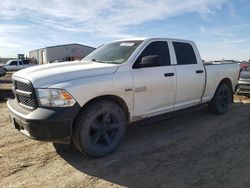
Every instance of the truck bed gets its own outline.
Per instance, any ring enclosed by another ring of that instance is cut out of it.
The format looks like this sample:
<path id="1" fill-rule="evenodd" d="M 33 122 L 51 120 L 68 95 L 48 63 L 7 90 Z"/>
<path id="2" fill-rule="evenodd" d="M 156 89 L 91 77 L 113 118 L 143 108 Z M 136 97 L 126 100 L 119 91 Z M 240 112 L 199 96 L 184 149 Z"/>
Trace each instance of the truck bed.
<path id="1" fill-rule="evenodd" d="M 236 76 L 238 79 L 240 66 L 236 63 L 230 62 L 226 62 L 220 61 L 222 62 L 212 62 L 204 63 L 204 65 L 206 72 L 206 85 L 202 101 L 205 102 L 210 101 L 213 96 L 220 81 L 224 78 L 228 79 L 232 81 L 232 88 L 235 89 L 238 80 L 234 81 Z"/>

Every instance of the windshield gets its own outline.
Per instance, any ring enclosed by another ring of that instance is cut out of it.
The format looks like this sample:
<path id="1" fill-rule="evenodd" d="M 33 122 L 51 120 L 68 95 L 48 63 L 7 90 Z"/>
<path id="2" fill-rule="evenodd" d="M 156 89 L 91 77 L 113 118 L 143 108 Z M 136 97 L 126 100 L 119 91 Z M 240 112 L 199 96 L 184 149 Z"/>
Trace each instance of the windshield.
<path id="1" fill-rule="evenodd" d="M 8 64 L 9 64 L 13 61 L 11 60 L 10 60 L 5 63 Z"/>
<path id="2" fill-rule="evenodd" d="M 117 42 L 113 42 L 102 46 L 97 49 L 81 60 L 84 61 L 96 61 L 102 63 L 121 64 L 125 62 L 132 54 L 142 42 L 143 41 L 121 41 Z"/>

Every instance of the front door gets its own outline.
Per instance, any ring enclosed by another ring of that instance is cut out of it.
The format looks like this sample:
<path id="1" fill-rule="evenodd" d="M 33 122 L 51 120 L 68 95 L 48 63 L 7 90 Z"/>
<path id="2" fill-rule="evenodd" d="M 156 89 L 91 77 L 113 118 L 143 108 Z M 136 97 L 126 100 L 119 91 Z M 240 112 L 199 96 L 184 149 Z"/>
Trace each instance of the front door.
<path id="1" fill-rule="evenodd" d="M 11 62 L 8 67 L 8 70 L 12 71 L 17 70 L 18 70 L 18 61 L 11 61 Z"/>
<path id="2" fill-rule="evenodd" d="M 171 66 L 171 64 L 168 45 L 167 41 L 154 41 L 149 44 L 143 51 L 137 59 L 134 64 L 132 68 L 132 72 L 134 84 L 134 89 L 133 87 L 134 95 L 134 116 L 149 116 L 165 112 L 173 108 L 175 99 L 176 85 L 176 75 L 175 66 Z M 147 56 L 156 56 L 160 58 L 160 63 L 153 64 L 149 65 L 143 65 L 142 58 Z"/>

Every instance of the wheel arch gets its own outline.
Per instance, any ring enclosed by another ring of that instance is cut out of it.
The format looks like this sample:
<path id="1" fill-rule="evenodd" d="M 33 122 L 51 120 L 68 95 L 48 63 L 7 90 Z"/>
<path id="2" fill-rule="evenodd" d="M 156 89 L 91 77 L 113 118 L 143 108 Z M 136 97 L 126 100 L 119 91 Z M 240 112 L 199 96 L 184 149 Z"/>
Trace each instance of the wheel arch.
<path id="1" fill-rule="evenodd" d="M 72 130 L 76 129 L 75 128 L 75 122 L 77 119 L 79 114 L 81 114 L 86 108 L 87 107 L 95 102 L 103 100 L 110 101 L 111 101 L 117 104 L 121 107 L 125 114 L 126 118 L 126 122 L 128 123 L 130 118 L 130 112 L 128 107 L 126 103 L 121 97 L 114 95 L 104 95 L 96 97 L 95 97 L 91 99 L 82 106 L 80 110 L 77 114 L 74 120 Z"/>
<path id="2" fill-rule="evenodd" d="M 120 97 L 113 95 L 104 95 L 102 96 L 94 97 L 83 105 L 79 111 L 73 122 L 72 128 L 72 132 L 70 138 L 70 142 L 82 153 L 92 157 L 101 157 L 113 152 L 119 144 L 121 141 L 125 133 L 126 127 L 126 122 L 124 122 L 124 117 L 122 117 L 123 125 L 119 132 L 117 137 L 114 140 L 114 144 L 109 144 L 106 148 L 102 149 L 94 148 L 87 139 L 90 135 L 89 134 L 90 129 L 89 127 L 90 125 L 88 121 L 88 118 L 92 119 L 91 118 L 96 109 L 96 105 L 94 104 L 101 104 L 102 100 L 106 102 L 111 101 L 121 107 L 121 109 L 125 112 L 126 118 L 127 120 L 129 117 L 129 110 L 127 105 L 124 100 Z M 115 110 L 120 111 L 120 109 L 116 107 L 118 106 L 111 105 L 111 107 L 117 109 Z M 83 117 L 81 113 L 84 113 L 87 112 L 87 116 Z M 90 111 L 87 110 L 89 109 Z M 83 135 L 85 136 L 80 136 Z"/>
<path id="3" fill-rule="evenodd" d="M 225 78 L 221 80 L 217 86 L 217 87 L 214 93 L 213 98 L 216 92 L 220 86 L 220 85 L 224 83 L 228 85 L 231 90 L 232 94 L 233 94 L 233 87 L 232 82 L 229 78 Z M 232 96 L 232 102 L 233 100 L 233 95 Z"/>

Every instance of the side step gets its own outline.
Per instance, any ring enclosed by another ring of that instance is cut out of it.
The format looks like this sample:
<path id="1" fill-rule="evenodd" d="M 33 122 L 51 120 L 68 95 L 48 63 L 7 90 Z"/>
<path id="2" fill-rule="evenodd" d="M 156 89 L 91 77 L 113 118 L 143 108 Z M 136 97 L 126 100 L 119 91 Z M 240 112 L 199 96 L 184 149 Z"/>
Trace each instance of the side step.
<path id="1" fill-rule="evenodd" d="M 170 119 L 177 118 L 175 117 L 181 116 L 194 112 L 202 110 L 208 105 L 205 104 L 202 104 L 192 107 L 181 110 L 175 111 L 153 117 L 144 119 L 142 120 L 136 121 L 138 122 L 131 123 L 132 127 L 134 125 L 139 125 L 137 126 L 142 127 L 150 125 L 156 122 L 163 121 Z"/>

